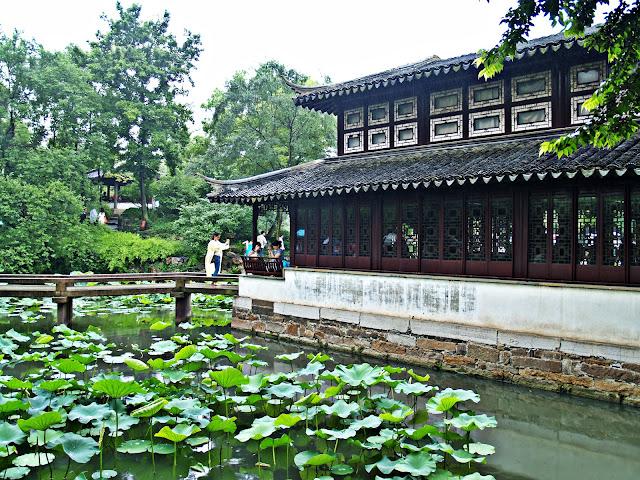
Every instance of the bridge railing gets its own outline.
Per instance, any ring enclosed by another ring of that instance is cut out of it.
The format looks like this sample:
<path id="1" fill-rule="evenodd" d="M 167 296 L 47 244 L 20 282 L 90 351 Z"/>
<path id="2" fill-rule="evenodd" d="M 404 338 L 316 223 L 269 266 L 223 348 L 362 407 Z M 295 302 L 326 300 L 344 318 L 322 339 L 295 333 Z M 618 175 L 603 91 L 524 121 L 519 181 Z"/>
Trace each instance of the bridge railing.
<path id="1" fill-rule="evenodd" d="M 106 274 L 54 275 L 36 275 L 0 274 L 0 297 L 43 298 L 50 297 L 57 305 L 58 322 L 70 325 L 73 314 L 73 299 L 83 297 L 118 296 L 160 293 L 169 294 L 176 299 L 176 322 L 181 322 L 191 317 L 191 294 L 198 293 L 236 295 L 238 291 L 238 275 L 227 274 L 209 278 L 205 274 L 185 272 L 169 272 L 163 273 Z"/>

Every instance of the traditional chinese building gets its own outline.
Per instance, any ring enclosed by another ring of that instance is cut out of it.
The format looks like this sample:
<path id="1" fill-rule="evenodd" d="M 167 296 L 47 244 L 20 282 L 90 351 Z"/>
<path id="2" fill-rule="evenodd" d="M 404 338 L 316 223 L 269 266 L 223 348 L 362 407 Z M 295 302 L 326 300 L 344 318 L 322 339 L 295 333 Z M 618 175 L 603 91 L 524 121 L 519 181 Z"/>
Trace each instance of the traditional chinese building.
<path id="1" fill-rule="evenodd" d="M 585 369 L 573 371 L 562 362 L 565 357 L 581 359 L 596 355 L 620 362 L 640 362 L 640 291 L 633 286 L 640 285 L 640 138 L 633 138 L 610 150 L 584 148 L 567 158 L 539 154 L 540 144 L 590 120 L 583 105 L 607 74 L 606 57 L 583 49 L 582 42 L 560 34 L 533 40 L 520 46 L 517 54 L 492 81 L 479 80 L 473 54 L 447 59 L 437 57 L 343 83 L 313 87 L 292 85 L 298 106 L 336 115 L 338 122 L 338 156 L 231 182 L 212 180 L 211 201 L 254 205 L 254 223 L 262 210 L 277 205 L 289 210 L 291 221 L 291 265 L 281 280 L 243 276 L 235 316 L 252 322 L 248 327 L 288 333 L 293 336 L 321 338 L 335 345 L 359 346 L 373 352 L 433 358 L 435 362 L 478 371 L 482 361 L 513 375 L 527 368 L 594 380 Z M 346 328 L 360 329 L 367 341 L 356 341 Z M 640 389 L 623 394 L 640 399 Z"/>

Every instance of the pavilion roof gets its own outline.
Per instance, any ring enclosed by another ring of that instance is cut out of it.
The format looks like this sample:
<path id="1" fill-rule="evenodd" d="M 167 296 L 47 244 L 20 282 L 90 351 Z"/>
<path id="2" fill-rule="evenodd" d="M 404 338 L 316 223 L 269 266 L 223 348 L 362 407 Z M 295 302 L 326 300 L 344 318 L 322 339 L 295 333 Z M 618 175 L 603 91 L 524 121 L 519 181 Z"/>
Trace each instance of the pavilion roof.
<path id="1" fill-rule="evenodd" d="M 333 97 L 352 94 L 394 85 L 398 83 L 410 82 L 424 77 L 437 76 L 469 69 L 478 56 L 476 52 L 463 55 L 442 59 L 434 55 L 420 61 L 351 80 L 333 84 L 314 86 L 305 86 L 297 85 L 285 80 L 297 96 L 295 100 L 296 105 L 300 105 L 324 111 L 333 112 L 333 108 L 328 103 Z M 530 40 L 519 44 L 515 60 L 565 48 L 569 49 L 576 45 L 583 45 L 584 40 L 565 36 L 563 32 Z M 585 30 L 587 35 L 595 31 L 597 27 L 592 27 Z"/>
<path id="2" fill-rule="evenodd" d="M 243 179 L 222 181 L 205 177 L 212 186 L 212 191 L 208 196 L 211 201 L 233 203 L 256 203 L 271 202 L 285 199 L 366 191 L 407 189 L 469 183 L 510 182 L 521 180 L 582 176 L 620 176 L 630 171 L 640 176 L 640 135 L 622 143 L 613 149 L 581 148 L 574 155 L 560 159 L 551 154 L 539 155 L 541 141 L 557 137 L 558 131 L 547 133 L 532 135 L 516 135 L 485 140 L 460 141 L 454 144 L 411 147 L 376 153 L 367 153 L 322 159 L 297 166 Z"/>

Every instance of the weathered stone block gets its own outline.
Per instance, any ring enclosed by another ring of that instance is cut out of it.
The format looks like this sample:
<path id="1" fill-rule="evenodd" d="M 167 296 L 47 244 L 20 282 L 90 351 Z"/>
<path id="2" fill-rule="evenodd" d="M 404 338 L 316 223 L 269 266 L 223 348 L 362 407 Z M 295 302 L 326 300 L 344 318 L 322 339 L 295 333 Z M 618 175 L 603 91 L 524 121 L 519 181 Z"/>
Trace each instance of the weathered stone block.
<path id="1" fill-rule="evenodd" d="M 515 347 L 517 348 L 510 348 L 510 353 L 511 351 L 512 356 L 529 356 L 529 349 L 525 348 Z"/>
<path id="2" fill-rule="evenodd" d="M 510 362 L 511 356 L 511 352 L 509 351 L 504 350 L 499 352 L 499 363 L 502 364 L 509 364 Z"/>
<path id="3" fill-rule="evenodd" d="M 353 324 L 359 324 L 360 320 L 360 313 L 358 312 L 336 309 L 328 308 L 320 308 L 320 317 L 325 320 L 337 321 L 338 322 Z"/>
<path id="4" fill-rule="evenodd" d="M 372 341 L 371 348 L 375 351 L 386 354 L 406 354 L 406 347 L 392 343 L 384 341 L 378 340 Z"/>
<path id="5" fill-rule="evenodd" d="M 455 350 L 458 355 L 466 355 L 467 351 L 467 343 L 463 342 L 461 342 L 456 344 L 456 348 Z"/>
<path id="6" fill-rule="evenodd" d="M 496 345 L 497 337 L 497 330 L 488 328 L 482 328 L 464 325 L 445 322 L 439 322 L 424 320 L 417 320 L 413 319 L 411 322 L 411 332 L 417 335 L 469 341 L 486 344 Z"/>
<path id="7" fill-rule="evenodd" d="M 274 306 L 273 302 L 266 301 L 262 300 L 258 300 L 252 299 L 252 312 L 259 315 L 265 315 L 269 316 L 274 314 Z"/>
<path id="8" fill-rule="evenodd" d="M 467 356 L 471 357 L 491 363 L 495 363 L 498 362 L 500 353 L 496 348 L 491 347 L 472 343 L 467 344 Z"/>
<path id="9" fill-rule="evenodd" d="M 609 367 L 596 364 L 582 363 L 580 366 L 580 370 L 584 373 L 598 379 L 608 379 L 630 383 L 640 383 L 640 373 L 628 369 Z"/>
<path id="10" fill-rule="evenodd" d="M 249 320 L 242 319 L 234 317 L 233 316 L 231 323 L 231 328 L 237 329 L 240 330 L 249 331 L 253 330 L 253 324 L 254 323 Z"/>
<path id="11" fill-rule="evenodd" d="M 539 357 L 543 359 L 552 360 L 562 360 L 562 355 L 560 352 L 554 351 L 548 351 L 544 350 L 544 351 L 539 352 Z"/>
<path id="12" fill-rule="evenodd" d="M 379 330 L 394 331 L 403 333 L 409 331 L 409 319 L 382 315 L 377 315 L 362 313 L 360 317 L 360 327 L 369 328 Z"/>
<path id="13" fill-rule="evenodd" d="M 398 334 L 392 333 L 386 334 L 386 337 L 388 342 L 407 347 L 416 347 L 416 339 L 414 336 Z"/>
<path id="14" fill-rule="evenodd" d="M 636 363 L 640 363 L 640 348 L 634 348 L 611 345 L 590 344 L 566 340 L 562 340 L 560 350 L 566 353 L 587 357 L 602 357 L 623 362 Z"/>
<path id="15" fill-rule="evenodd" d="M 273 311 L 278 314 L 300 318 L 315 320 L 320 320 L 320 308 L 311 306 L 277 302 L 273 304 Z"/>
<path id="16" fill-rule="evenodd" d="M 448 351 L 452 352 L 456 352 L 458 343 L 438 340 L 427 338 L 418 338 L 416 342 L 417 347 L 422 349 L 429 350 Z"/>
<path id="17" fill-rule="evenodd" d="M 455 355 L 443 355 L 443 363 L 452 366 L 472 366 L 477 362 L 473 359 L 465 356 Z"/>
<path id="18" fill-rule="evenodd" d="M 560 373 L 562 372 L 562 362 L 555 360 L 547 360 L 531 357 L 520 357 L 512 356 L 511 360 L 511 364 L 515 367 L 520 368 L 531 368 L 533 369 L 551 372 Z"/>
<path id="19" fill-rule="evenodd" d="M 283 323 L 268 321 L 264 321 L 265 327 L 265 331 L 272 333 L 278 334 L 283 333 L 285 329 L 285 325 Z"/>
<path id="20" fill-rule="evenodd" d="M 299 336 L 300 331 L 300 327 L 298 324 L 294 323 L 289 323 L 291 324 L 286 325 L 284 332 L 285 334 L 293 336 Z"/>

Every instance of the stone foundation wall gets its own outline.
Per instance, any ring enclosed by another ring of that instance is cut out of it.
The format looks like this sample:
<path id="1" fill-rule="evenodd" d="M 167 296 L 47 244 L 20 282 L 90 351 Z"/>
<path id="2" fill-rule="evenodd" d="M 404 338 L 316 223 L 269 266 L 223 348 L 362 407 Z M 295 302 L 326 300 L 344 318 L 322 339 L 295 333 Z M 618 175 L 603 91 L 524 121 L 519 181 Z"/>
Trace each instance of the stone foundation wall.
<path id="1" fill-rule="evenodd" d="M 238 297 L 234 305 L 232 327 L 262 335 L 275 336 L 319 349 L 340 351 L 398 362 L 451 371 L 542 389 L 632 405 L 640 407 L 640 364 L 619 359 L 627 357 L 636 358 L 636 351 L 621 352 L 618 347 L 607 345 L 591 345 L 578 342 L 565 342 L 549 337 L 525 335 L 494 330 L 490 331 L 457 324 L 421 321 L 417 322 L 400 317 L 365 314 L 351 311 L 275 302 Z M 613 360 L 606 352 L 614 352 Z"/>

